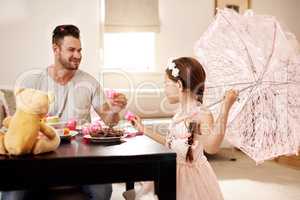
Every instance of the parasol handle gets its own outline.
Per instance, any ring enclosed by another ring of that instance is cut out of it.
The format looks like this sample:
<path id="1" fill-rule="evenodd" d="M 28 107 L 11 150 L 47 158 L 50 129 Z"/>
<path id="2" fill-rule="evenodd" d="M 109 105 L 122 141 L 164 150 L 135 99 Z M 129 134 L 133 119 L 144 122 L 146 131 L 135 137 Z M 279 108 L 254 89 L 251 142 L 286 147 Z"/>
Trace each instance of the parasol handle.
<path id="1" fill-rule="evenodd" d="M 252 88 L 258 84 L 256 83 L 257 84 L 250 85 L 241 89 L 240 91 L 239 89 L 239 94 L 250 88 Z M 224 96 L 223 98 L 209 105 L 208 104 L 208 108 L 212 107 L 217 104 L 221 103 L 224 99 Z M 239 98 L 236 100 L 239 101 Z"/>
<path id="2" fill-rule="evenodd" d="M 250 88 L 252 88 L 258 85 L 258 84 L 267 83 L 274 85 L 284 85 L 289 84 L 296 85 L 300 84 L 300 82 L 298 81 L 288 81 L 284 82 L 268 81 L 258 81 L 253 84 L 243 88 L 240 91 L 239 89 L 239 94 L 246 90 Z M 220 103 L 224 100 L 224 96 L 223 98 L 209 105 L 208 104 L 208 108 L 215 106 L 215 105 Z M 237 85 L 241 85 L 241 83 L 236 83 L 234 84 L 232 84 L 232 86 Z M 242 83 L 243 84 L 250 84 L 248 83 Z M 213 88 L 212 86 L 211 88 Z M 238 99 L 239 101 L 239 98 Z"/>

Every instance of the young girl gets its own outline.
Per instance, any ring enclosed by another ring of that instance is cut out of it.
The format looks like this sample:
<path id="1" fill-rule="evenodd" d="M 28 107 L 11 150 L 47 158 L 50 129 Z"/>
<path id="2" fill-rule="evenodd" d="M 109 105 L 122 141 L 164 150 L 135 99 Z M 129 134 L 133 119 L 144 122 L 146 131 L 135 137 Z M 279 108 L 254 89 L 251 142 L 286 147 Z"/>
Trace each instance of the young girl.
<path id="1" fill-rule="evenodd" d="M 170 103 L 179 103 L 179 107 L 178 111 L 173 118 L 170 127 L 169 132 L 166 137 L 149 130 L 145 129 L 138 116 L 133 121 L 133 123 L 139 131 L 143 131 L 146 135 L 174 150 L 177 154 L 177 200 L 219 200 L 223 199 L 216 176 L 206 158 L 203 152 L 213 154 L 217 152 L 224 137 L 227 120 L 229 111 L 237 96 L 237 92 L 231 90 L 226 92 L 221 108 L 219 116 L 215 123 L 211 113 L 203 104 L 204 81 L 206 77 L 205 72 L 200 63 L 195 59 L 187 57 L 182 57 L 169 62 L 166 70 L 165 81 L 165 93 Z"/>

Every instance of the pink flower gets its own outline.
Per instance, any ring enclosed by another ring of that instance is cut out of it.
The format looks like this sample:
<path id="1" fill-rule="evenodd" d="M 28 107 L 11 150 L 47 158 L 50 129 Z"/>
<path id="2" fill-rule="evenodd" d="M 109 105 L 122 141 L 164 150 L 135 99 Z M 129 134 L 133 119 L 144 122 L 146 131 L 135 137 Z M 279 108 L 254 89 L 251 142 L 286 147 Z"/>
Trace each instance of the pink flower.
<path id="1" fill-rule="evenodd" d="M 77 121 L 74 119 L 72 119 L 68 121 L 66 127 L 67 125 L 67 129 L 68 128 L 71 130 L 76 130 Z"/>
<path id="2" fill-rule="evenodd" d="M 117 92 L 116 91 L 111 89 L 111 90 L 106 91 L 106 94 L 107 98 L 112 99 L 117 95 Z"/>
<path id="3" fill-rule="evenodd" d="M 84 126 L 82 129 L 83 136 L 84 135 L 89 135 L 91 132 L 89 126 Z"/>
<path id="4" fill-rule="evenodd" d="M 135 116 L 132 112 L 128 111 L 127 111 L 125 115 L 125 119 L 129 121 L 133 121 L 131 120 L 135 119 Z"/>

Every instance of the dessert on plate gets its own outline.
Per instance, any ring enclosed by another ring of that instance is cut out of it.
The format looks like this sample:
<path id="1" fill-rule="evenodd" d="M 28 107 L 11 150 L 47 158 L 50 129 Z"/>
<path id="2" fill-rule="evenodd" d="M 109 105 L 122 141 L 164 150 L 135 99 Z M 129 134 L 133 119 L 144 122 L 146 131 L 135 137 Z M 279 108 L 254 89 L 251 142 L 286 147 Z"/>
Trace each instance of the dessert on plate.
<path id="1" fill-rule="evenodd" d="M 98 137 L 96 138 L 103 137 L 121 137 L 124 135 L 124 131 L 121 129 L 116 128 L 112 127 L 109 127 L 105 125 L 99 121 L 97 121 L 90 124 L 85 124 L 87 125 L 83 126 L 82 131 L 84 135 L 89 135 L 92 137 Z"/>

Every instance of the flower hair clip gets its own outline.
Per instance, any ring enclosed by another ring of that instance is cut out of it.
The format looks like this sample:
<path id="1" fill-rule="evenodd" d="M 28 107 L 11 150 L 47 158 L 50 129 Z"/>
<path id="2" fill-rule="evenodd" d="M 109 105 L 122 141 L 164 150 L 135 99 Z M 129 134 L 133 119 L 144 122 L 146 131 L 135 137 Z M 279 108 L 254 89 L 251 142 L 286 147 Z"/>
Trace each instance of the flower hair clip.
<path id="1" fill-rule="evenodd" d="M 180 72 L 178 68 L 176 68 L 176 66 L 175 62 L 171 59 L 170 58 L 167 65 L 167 69 L 171 71 L 172 76 L 176 78 L 177 77 L 179 76 L 179 72 Z"/>

